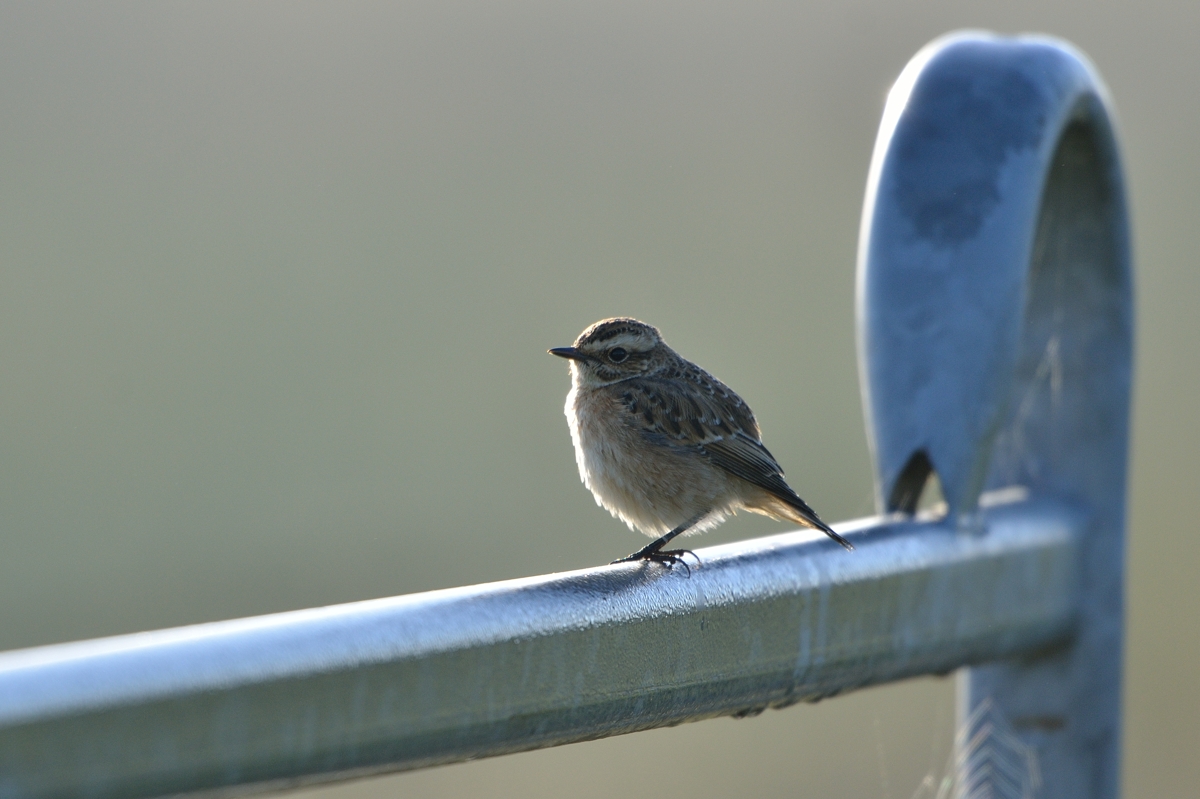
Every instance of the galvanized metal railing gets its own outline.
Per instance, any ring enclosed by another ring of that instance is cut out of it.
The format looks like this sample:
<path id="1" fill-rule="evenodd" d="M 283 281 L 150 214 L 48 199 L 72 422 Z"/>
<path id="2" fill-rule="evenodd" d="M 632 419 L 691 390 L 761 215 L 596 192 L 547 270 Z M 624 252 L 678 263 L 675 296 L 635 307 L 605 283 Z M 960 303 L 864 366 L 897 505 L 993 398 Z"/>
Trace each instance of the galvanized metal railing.
<path id="1" fill-rule="evenodd" d="M 936 41 L 913 59 L 889 97 L 871 169 L 859 265 L 860 354 L 881 511 L 887 515 L 837 527 L 858 546 L 854 554 L 802 532 L 696 551 L 704 565 L 690 572 L 632 564 L 0 654 L 0 797 L 149 796 L 216 790 L 238 793 L 496 755 L 727 714 L 747 714 L 919 674 L 963 670 L 961 712 L 964 720 L 986 708 L 1004 718 L 1040 763 L 1041 797 L 1115 797 L 1118 771 L 1125 473 L 1132 330 L 1129 243 L 1121 173 L 1105 90 L 1083 57 L 1060 41 L 965 34 Z M 943 518 L 912 517 L 922 488 L 935 469 L 947 500 Z"/>

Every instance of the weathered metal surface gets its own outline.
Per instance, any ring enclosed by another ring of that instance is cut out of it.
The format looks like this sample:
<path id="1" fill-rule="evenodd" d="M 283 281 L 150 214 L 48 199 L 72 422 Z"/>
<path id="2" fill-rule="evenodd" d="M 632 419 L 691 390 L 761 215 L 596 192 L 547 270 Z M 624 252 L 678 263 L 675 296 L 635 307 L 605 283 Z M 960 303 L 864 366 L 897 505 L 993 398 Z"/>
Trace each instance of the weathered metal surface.
<path id="1" fill-rule="evenodd" d="M 1106 90 L 1088 61 L 1068 44 L 1044 37 L 998 38 L 983 34 L 959 34 L 932 43 L 910 62 L 889 97 L 872 162 L 860 244 L 859 279 L 860 358 L 881 508 L 911 510 L 927 471 L 936 468 L 954 523 L 968 533 L 975 525 L 976 499 L 984 488 L 1020 484 L 1034 497 L 1070 498 L 1082 505 L 1087 521 L 1081 546 L 1083 598 L 1079 633 L 1073 646 L 1043 658 L 977 668 L 964 675 L 962 718 L 988 700 L 1037 754 L 1044 782 L 1040 796 L 1109 799 L 1118 790 L 1126 464 L 1133 322 L 1129 234 L 1122 176 Z"/>
<path id="2" fill-rule="evenodd" d="M 247 790 L 451 762 L 818 699 L 851 689 L 1043 648 L 1069 637 L 1077 607 L 1076 516 L 1059 506 L 1019 503 L 990 511 L 987 536 L 965 536 L 935 523 L 868 521 L 840 526 L 858 545 L 854 554 L 802 532 L 697 551 L 703 564 L 690 572 L 630 564 L 297 612 L 0 654 L 0 797 L 147 796 L 235 786 Z"/>

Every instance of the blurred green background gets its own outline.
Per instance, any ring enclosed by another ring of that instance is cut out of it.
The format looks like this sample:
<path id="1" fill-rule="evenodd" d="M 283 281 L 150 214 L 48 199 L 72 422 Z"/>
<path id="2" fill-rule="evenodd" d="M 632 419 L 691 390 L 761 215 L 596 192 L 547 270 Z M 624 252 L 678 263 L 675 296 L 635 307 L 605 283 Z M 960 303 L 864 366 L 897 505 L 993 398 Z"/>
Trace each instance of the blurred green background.
<path id="1" fill-rule="evenodd" d="M 853 263 L 868 160 L 887 88 L 911 55 L 931 38 L 960 27 L 1066 36 L 1094 58 L 1117 100 L 1136 227 L 1138 352 L 1133 454 L 1124 785 L 1128 796 L 1189 796 L 1200 782 L 1199 539 L 1193 530 L 1200 449 L 1198 339 L 1200 156 L 1197 151 L 1200 5 L 1079 2 L 865 2 L 551 2 L 2 4 L 0 18 L 0 650 L 597 565 L 645 543 L 599 508 L 579 482 L 562 411 L 567 367 L 544 353 L 603 315 L 632 314 L 660 326 L 670 343 L 736 388 L 754 408 L 793 485 L 829 520 L 870 514 L 873 494 L 859 401 L 853 334 Z M 823 796 L 908 799 L 926 774 L 940 775 L 953 731 L 953 681 L 926 679 L 739 721 L 728 719 L 310 791 L 312 799 L 406 796 Z M 738 517 L 698 545 L 785 530 L 759 517 Z"/>

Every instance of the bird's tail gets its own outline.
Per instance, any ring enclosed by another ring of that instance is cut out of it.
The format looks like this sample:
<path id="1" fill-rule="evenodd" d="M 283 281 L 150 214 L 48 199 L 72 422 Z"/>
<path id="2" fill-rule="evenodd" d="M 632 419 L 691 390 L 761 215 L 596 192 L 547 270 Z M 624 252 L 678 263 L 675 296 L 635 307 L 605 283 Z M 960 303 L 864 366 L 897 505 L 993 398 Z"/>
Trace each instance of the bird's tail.
<path id="1" fill-rule="evenodd" d="M 814 510 L 798 496 L 792 497 L 777 497 L 780 501 L 777 507 L 783 518 L 823 532 L 847 550 L 852 552 L 855 548 L 851 543 L 821 520 Z"/>

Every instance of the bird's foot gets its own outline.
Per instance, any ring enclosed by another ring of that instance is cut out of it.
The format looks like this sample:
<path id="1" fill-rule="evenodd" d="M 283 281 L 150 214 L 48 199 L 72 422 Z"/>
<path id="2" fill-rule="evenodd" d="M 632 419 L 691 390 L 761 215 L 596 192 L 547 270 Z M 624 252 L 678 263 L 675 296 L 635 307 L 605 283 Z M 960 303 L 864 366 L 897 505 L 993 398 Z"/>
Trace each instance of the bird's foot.
<path id="1" fill-rule="evenodd" d="M 700 564 L 700 559 L 693 551 L 684 549 L 668 550 L 648 550 L 644 549 L 622 558 L 612 561 L 613 564 L 629 562 L 646 561 L 658 563 L 673 569 L 675 565 L 682 565 L 690 578 L 691 568 L 684 559 L 686 555 L 691 555 L 696 561 L 698 568 Z"/>

